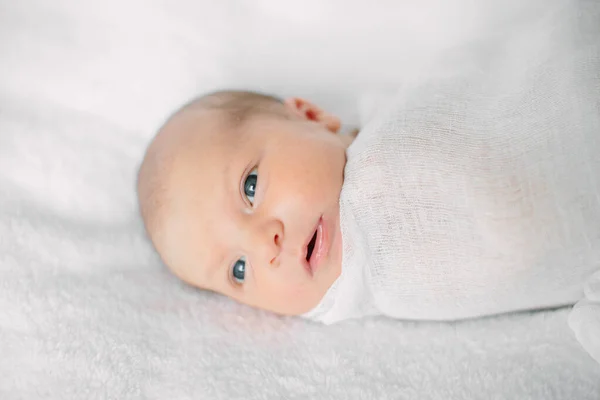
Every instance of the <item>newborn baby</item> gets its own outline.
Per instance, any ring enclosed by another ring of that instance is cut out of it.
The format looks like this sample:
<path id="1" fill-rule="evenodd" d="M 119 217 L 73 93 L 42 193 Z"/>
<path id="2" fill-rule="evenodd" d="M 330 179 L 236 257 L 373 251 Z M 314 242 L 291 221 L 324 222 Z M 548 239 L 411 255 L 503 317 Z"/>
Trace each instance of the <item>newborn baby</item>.
<path id="1" fill-rule="evenodd" d="M 250 92 L 223 91 L 204 96 L 183 107 L 166 122 L 149 147 L 139 173 L 138 192 L 142 215 L 150 238 L 167 266 L 178 276 L 189 284 L 223 294 L 243 303 L 284 315 L 300 315 L 314 308 L 341 273 L 341 237 L 339 223 L 339 196 L 343 182 L 343 172 L 346 160 L 345 151 L 352 137 L 339 135 L 340 120 L 305 100 L 297 98 L 281 101 L 273 97 Z"/>
<path id="2" fill-rule="evenodd" d="M 165 263 L 178 277 L 195 286 L 221 293 L 243 303 L 285 315 L 302 315 L 327 323 L 374 314 L 406 319 L 449 320 L 573 304 L 582 298 L 585 281 L 600 267 L 600 32 L 598 7 L 592 2 L 585 3 L 585 13 L 574 6 L 552 11 L 530 24 L 533 32 L 485 53 L 485 62 L 475 71 L 399 92 L 394 102 L 382 105 L 382 113 L 367 123 L 351 146 L 352 137 L 339 135 L 340 120 L 306 101 L 295 97 L 284 101 L 251 92 L 226 91 L 209 94 L 183 107 L 167 121 L 149 147 L 140 170 L 138 188 L 141 209 L 148 234 Z"/>

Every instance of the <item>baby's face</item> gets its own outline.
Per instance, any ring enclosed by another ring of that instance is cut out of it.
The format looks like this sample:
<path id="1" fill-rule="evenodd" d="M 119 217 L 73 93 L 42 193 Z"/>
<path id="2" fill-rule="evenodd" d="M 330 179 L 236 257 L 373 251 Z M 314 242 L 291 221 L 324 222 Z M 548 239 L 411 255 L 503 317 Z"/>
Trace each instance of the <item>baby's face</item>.
<path id="1" fill-rule="evenodd" d="M 348 140 L 332 132 L 322 123 L 301 118 L 286 120 L 268 116 L 254 118 L 238 129 L 226 128 L 219 113 L 206 111 L 184 118 L 177 128 L 188 131 L 177 153 L 169 183 L 170 195 L 166 228 L 168 232 L 165 258 L 175 274 L 191 285 L 215 291 L 249 305 L 286 315 L 298 315 L 309 311 L 316 306 L 341 272 L 341 236 L 339 222 L 339 197 L 342 186 Z"/>

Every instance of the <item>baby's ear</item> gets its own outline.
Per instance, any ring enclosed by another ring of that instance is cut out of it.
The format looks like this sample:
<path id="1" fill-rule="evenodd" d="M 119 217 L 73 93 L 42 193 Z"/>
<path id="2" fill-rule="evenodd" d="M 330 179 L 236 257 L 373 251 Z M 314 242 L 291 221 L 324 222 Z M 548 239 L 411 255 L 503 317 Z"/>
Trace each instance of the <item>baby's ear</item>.
<path id="1" fill-rule="evenodd" d="M 285 99 L 284 103 L 285 107 L 295 114 L 304 119 L 316 122 L 322 125 L 331 132 L 336 133 L 338 132 L 341 126 L 340 119 L 336 116 L 327 112 L 310 102 L 304 99 L 296 97 Z"/>

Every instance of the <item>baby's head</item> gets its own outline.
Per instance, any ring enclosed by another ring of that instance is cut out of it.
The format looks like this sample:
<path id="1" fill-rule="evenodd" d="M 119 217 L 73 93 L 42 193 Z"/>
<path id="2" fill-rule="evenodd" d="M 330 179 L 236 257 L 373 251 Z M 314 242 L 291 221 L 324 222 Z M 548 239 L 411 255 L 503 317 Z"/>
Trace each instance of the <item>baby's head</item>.
<path id="1" fill-rule="evenodd" d="M 281 101 L 272 97 L 250 92 L 225 91 L 210 94 L 193 101 L 176 112 L 162 127 L 148 148 L 138 176 L 138 195 L 141 211 L 148 234 L 160 256 L 173 273 L 191 285 L 220 293 L 248 305 L 286 315 L 298 315 L 309 311 L 317 305 L 341 272 L 341 235 L 339 225 L 339 201 L 349 137 L 338 135 L 340 120 L 304 100 L 296 98 Z"/>

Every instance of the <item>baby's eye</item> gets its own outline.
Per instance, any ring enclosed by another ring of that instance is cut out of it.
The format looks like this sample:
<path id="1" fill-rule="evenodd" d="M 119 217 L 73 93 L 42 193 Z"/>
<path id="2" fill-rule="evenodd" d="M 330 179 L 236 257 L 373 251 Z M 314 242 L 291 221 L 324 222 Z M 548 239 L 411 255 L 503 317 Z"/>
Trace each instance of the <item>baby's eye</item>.
<path id="1" fill-rule="evenodd" d="M 254 202 L 254 198 L 256 190 L 258 176 L 257 175 L 257 170 L 255 167 L 247 176 L 244 182 L 244 194 L 252 206 Z"/>
<path id="2" fill-rule="evenodd" d="M 242 257 L 239 259 L 233 264 L 231 273 L 233 281 L 239 284 L 243 284 L 244 282 L 245 276 L 245 272 L 246 264 L 245 257 Z"/>

